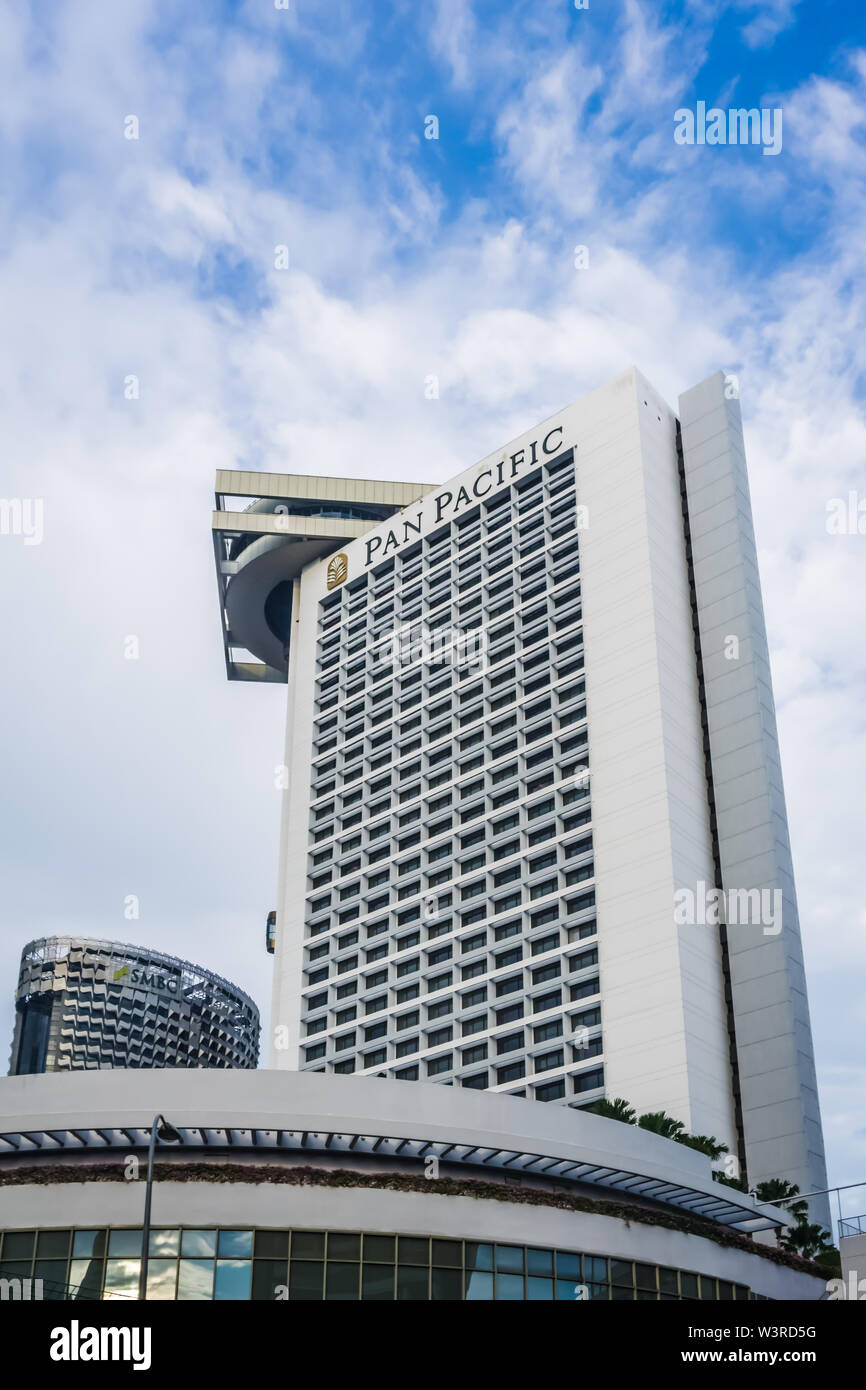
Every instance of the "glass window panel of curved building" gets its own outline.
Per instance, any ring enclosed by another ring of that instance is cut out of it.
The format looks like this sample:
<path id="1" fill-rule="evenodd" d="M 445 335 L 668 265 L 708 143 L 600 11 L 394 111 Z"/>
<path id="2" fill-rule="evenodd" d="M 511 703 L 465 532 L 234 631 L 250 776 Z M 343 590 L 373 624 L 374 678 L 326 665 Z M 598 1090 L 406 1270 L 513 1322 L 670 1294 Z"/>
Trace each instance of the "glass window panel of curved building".
<path id="1" fill-rule="evenodd" d="M 241 989 L 214 973 L 173 956 L 133 945 L 57 936 L 29 942 L 21 954 L 10 1075 L 76 1070 L 177 1067 L 255 1068 L 258 1060 L 260 1026 L 257 1006 Z"/>
<path id="2" fill-rule="evenodd" d="M 747 1286 L 681 1269 L 573 1251 L 412 1235 L 309 1230 L 154 1228 L 150 1234 L 147 1299 L 190 1301 L 647 1301 L 741 1301 L 758 1297 Z M 137 1299 L 141 1265 L 142 1229 L 116 1228 L 92 1230 L 37 1230 L 4 1233 L 0 1245 L 0 1279 L 28 1281 L 22 1296 L 68 1301 Z"/>

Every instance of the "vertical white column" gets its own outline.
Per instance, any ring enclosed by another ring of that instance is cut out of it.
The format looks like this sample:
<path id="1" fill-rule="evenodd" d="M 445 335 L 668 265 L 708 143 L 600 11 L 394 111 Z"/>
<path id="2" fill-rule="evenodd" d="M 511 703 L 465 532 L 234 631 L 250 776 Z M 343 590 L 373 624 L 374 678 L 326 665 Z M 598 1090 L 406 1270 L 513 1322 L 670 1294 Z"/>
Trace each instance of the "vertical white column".
<path id="1" fill-rule="evenodd" d="M 749 1180 L 784 1177 L 810 1192 L 827 1186 L 808 1004 L 766 636 L 739 405 L 720 371 L 679 398 L 683 449 L 723 886 L 727 895 L 763 889 L 767 906 L 781 902 L 781 922 L 754 921 L 728 926 L 731 981 Z M 830 1222 L 826 1197 L 815 1204 L 813 1219 Z"/>
<path id="2" fill-rule="evenodd" d="M 284 762 L 288 784 L 283 793 L 281 825 L 271 1027 L 270 1067 L 297 1070 L 300 1064 L 301 992 L 303 984 L 304 940 L 310 805 L 310 792 L 316 667 L 317 605 L 304 591 L 304 572 L 294 585 L 287 695 L 287 712 Z"/>
<path id="3" fill-rule="evenodd" d="M 589 508 L 589 526 L 581 535 L 581 561 L 606 1093 L 627 1099 L 638 1111 L 665 1110 L 695 1132 L 714 1135 L 733 1149 L 736 1143 L 720 943 L 713 929 L 678 926 L 673 916 L 676 890 L 713 877 L 712 845 L 676 447 L 675 418 L 636 370 L 586 399 L 598 421 L 578 430 L 578 501 Z"/>

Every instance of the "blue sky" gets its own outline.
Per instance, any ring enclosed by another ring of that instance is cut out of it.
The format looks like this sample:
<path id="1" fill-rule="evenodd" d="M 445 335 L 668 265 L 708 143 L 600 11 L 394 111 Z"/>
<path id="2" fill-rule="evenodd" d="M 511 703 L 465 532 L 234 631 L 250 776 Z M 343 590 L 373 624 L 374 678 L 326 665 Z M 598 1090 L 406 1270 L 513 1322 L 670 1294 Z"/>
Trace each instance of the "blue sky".
<path id="1" fill-rule="evenodd" d="M 866 16 L 855 0 L 701 0 L 672 4 L 593 0 L 584 12 L 563 0 L 400 0 L 387 4 L 271 0 L 47 4 L 0 3 L 0 261 L 3 496 L 44 498 L 44 543 L 0 536 L 5 657 L 3 892 L 0 1035 L 11 1035 L 11 998 L 22 942 L 58 929 L 146 942 L 216 967 L 268 1005 L 270 963 L 260 944 L 275 890 L 283 693 L 225 683 L 208 527 L 215 467 L 442 480 L 635 362 L 674 405 L 680 392 L 718 367 L 739 375 L 832 1181 L 866 1178 L 863 1047 L 866 1030 L 866 916 L 860 882 L 865 774 L 863 610 L 865 536 L 827 534 L 827 502 L 865 486 Z M 783 149 L 676 146 L 674 112 L 697 103 L 783 109 Z M 139 896 L 140 920 L 123 919 L 126 895 Z M 139 637 L 140 659 L 123 660 L 126 636 Z M 439 140 L 424 139 L 426 116 L 439 117 Z M 274 269 L 276 246 L 289 247 L 289 270 Z M 574 246 L 589 247 L 589 268 L 575 269 Z M 429 374 L 440 378 L 439 400 L 424 398 Z M 138 118 L 139 139 L 123 138 L 127 116 Z"/>

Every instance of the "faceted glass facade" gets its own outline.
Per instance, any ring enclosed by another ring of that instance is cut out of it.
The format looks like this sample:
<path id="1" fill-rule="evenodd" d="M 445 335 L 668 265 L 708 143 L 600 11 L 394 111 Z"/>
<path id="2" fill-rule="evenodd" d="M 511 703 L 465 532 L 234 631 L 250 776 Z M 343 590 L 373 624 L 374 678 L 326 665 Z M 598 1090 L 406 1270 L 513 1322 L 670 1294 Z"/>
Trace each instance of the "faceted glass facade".
<path id="1" fill-rule="evenodd" d="M 245 993 L 219 976 L 177 958 L 127 944 L 58 937 L 32 941 L 23 950 L 16 1002 L 16 1020 L 10 1075 L 107 1068 L 210 1067 L 256 1068 L 260 1027 L 257 1007 Z"/>
<path id="2" fill-rule="evenodd" d="M 746 1286 L 678 1269 L 563 1250 L 415 1236 L 299 1230 L 183 1229 L 151 1230 L 147 1296 L 152 1299 L 206 1300 L 373 1301 L 603 1301 L 744 1300 L 753 1297 Z M 42 1280 L 41 1297 L 69 1300 L 137 1299 L 142 1240 L 141 1229 L 115 1229 L 5 1232 L 0 1247 L 0 1280 Z"/>
<path id="3" fill-rule="evenodd" d="M 312 775 L 301 1053 L 301 1068 L 439 1081 L 579 1106 L 591 1104 L 604 1092 L 583 649 L 575 464 L 570 450 L 417 542 L 321 601 Z"/>

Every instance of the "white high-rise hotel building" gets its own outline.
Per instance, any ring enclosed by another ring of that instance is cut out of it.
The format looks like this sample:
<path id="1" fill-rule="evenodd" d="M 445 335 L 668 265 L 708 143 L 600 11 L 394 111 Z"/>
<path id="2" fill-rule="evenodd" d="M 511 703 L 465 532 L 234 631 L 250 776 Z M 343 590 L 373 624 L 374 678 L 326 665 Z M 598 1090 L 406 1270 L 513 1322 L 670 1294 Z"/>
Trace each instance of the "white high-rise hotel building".
<path id="1" fill-rule="evenodd" d="M 782 1175 L 809 1192 L 827 1187 L 798 919 L 738 402 L 720 373 L 683 394 L 676 415 L 634 369 L 533 428 L 443 486 L 229 472 L 218 474 L 214 529 L 228 673 L 238 679 L 289 680 L 275 956 L 271 1066 L 431 1081 L 583 1107 L 605 1096 L 626 1098 L 638 1111 L 666 1110 L 694 1133 L 714 1135 L 746 1164 L 750 1182 Z"/>

